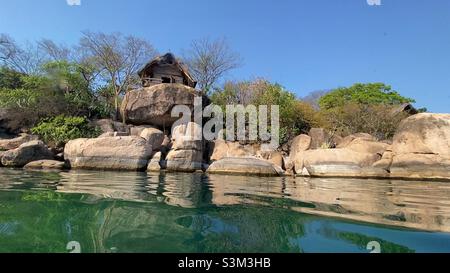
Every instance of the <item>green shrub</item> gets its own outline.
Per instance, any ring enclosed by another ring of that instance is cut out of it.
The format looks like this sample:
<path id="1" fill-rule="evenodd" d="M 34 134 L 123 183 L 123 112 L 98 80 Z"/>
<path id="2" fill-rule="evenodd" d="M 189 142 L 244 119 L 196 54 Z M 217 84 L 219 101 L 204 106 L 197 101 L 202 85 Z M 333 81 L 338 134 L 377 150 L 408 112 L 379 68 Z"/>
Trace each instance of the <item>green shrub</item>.
<path id="1" fill-rule="evenodd" d="M 37 92 L 27 89 L 0 89 L 0 108 L 26 108 L 35 107 L 41 94 Z"/>
<path id="2" fill-rule="evenodd" d="M 97 137 L 99 134 L 98 130 L 89 126 L 89 123 L 87 119 L 83 117 L 68 117 L 61 115 L 56 117 L 42 120 L 36 127 L 31 129 L 32 133 L 40 136 L 43 140 L 49 144 L 52 144 L 59 147 L 63 145 L 72 139 Z"/>
<path id="3" fill-rule="evenodd" d="M 325 95 L 319 99 L 319 105 L 322 110 L 328 110 L 337 107 L 342 107 L 348 104 L 375 105 L 399 105 L 405 103 L 415 103 L 413 99 L 401 96 L 396 90 L 392 90 L 391 86 L 380 83 L 369 83 L 365 84 L 357 83 L 350 87 L 340 88 L 335 89 Z"/>

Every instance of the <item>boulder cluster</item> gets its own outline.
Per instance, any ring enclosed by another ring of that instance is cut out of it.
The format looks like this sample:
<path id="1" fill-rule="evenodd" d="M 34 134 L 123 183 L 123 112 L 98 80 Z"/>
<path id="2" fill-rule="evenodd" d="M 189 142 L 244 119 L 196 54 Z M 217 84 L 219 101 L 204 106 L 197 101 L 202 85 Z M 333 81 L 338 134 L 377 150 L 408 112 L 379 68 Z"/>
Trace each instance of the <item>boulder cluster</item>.
<path id="1" fill-rule="evenodd" d="M 24 134 L 14 138 L 0 140 L 0 166 L 33 169 L 85 169 L 122 171 L 177 172 L 206 172 L 211 173 L 268 176 L 290 175 L 320 177 L 348 177 L 450 180 L 450 114 L 438 114 L 424 113 L 411 116 L 402 122 L 393 140 L 380 142 L 373 136 L 363 133 L 354 134 L 343 138 L 336 135 L 330 135 L 325 129 L 315 128 L 308 133 L 297 136 L 290 144 L 288 153 L 281 151 L 263 151 L 260 144 L 250 144 L 217 140 L 212 142 L 196 137 L 202 129 L 198 124 L 192 122 L 171 128 L 175 120 L 169 115 L 175 105 L 187 105 L 192 109 L 194 105 L 195 89 L 177 84 L 160 84 L 128 92 L 123 102 L 122 109 L 126 124 L 109 120 L 96 120 L 91 123 L 103 132 L 98 138 L 72 140 L 66 144 L 63 152 L 50 149 L 35 136 Z"/>

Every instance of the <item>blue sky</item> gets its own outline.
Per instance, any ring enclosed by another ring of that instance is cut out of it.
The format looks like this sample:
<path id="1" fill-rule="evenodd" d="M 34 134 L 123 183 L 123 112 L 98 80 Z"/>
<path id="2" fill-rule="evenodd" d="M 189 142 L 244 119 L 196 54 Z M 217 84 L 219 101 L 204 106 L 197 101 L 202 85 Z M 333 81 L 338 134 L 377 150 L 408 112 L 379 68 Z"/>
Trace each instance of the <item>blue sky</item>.
<path id="1" fill-rule="evenodd" d="M 450 0 L 381 0 L 381 6 L 371 6 L 364 0 L 218 0 L 81 0 L 81 6 L 68 6 L 65 0 L 0 0 L 0 33 L 8 33 L 19 41 L 49 38 L 68 44 L 77 43 L 82 30 L 111 32 L 118 31 L 146 38 L 162 53 L 169 51 L 179 54 L 190 44 L 191 40 L 206 37 L 215 38 L 226 37 L 233 49 L 241 54 L 244 60 L 244 66 L 228 74 L 226 78 L 231 80 L 250 79 L 261 76 L 281 84 L 301 97 L 312 91 L 351 85 L 356 82 L 386 82 L 403 95 L 416 98 L 418 107 L 426 107 L 433 112 L 450 112 Z"/>

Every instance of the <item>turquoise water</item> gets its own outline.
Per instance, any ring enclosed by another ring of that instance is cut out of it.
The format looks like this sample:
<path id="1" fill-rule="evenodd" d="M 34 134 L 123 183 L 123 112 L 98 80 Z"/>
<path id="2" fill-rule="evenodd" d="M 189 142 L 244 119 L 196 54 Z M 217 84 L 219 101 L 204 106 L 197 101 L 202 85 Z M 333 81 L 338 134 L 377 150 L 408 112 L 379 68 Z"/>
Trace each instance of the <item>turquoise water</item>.
<path id="1" fill-rule="evenodd" d="M 69 252 L 68 243 L 77 245 L 75 251 L 88 252 L 294 252 L 357 252 L 368 253 L 367 245 L 374 241 L 379 244 L 381 252 L 450 252 L 450 183 L 435 182 L 343 179 L 265 178 L 192 174 L 160 174 L 97 172 L 75 171 L 58 173 L 0 169 L 0 252 Z"/>

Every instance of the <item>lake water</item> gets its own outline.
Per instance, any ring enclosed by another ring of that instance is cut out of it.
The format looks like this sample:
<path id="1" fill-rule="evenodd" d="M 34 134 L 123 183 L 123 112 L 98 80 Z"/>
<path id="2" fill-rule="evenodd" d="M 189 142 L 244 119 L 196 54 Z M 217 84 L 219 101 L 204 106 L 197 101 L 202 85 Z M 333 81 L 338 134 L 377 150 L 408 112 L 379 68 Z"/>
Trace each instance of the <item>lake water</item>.
<path id="1" fill-rule="evenodd" d="M 6 169 L 0 169 L 0 252 L 69 252 L 68 245 L 75 245 L 75 251 L 88 252 L 264 252 L 357 252 L 368 253 L 367 246 L 371 242 L 383 252 L 450 252 L 450 183 L 439 182 L 341 179 L 268 178 L 195 174 L 160 174 L 75 171 L 67 172 L 36 172 Z"/>

